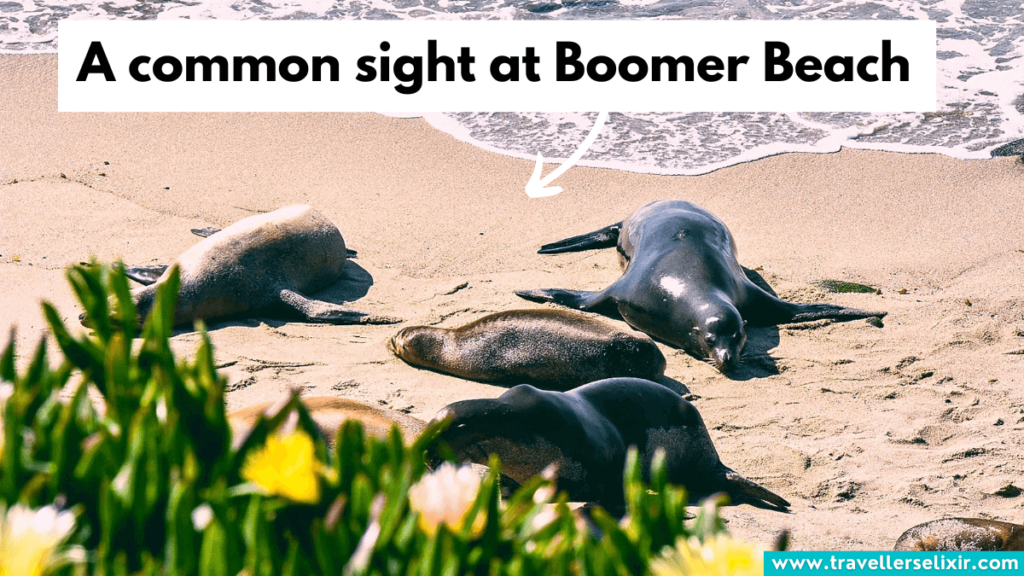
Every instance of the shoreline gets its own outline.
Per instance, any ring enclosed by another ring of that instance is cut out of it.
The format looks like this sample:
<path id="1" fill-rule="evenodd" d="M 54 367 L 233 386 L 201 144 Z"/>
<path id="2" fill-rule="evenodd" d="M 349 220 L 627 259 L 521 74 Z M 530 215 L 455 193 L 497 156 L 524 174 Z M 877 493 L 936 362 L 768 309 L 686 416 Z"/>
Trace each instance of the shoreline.
<path id="1" fill-rule="evenodd" d="M 960 160 L 938 155 L 846 150 L 831 154 L 783 154 L 697 176 L 663 176 L 575 166 L 556 182 L 566 190 L 554 197 L 530 200 L 523 191 L 534 162 L 487 152 L 435 129 L 423 119 L 397 119 L 374 114 L 61 114 L 56 112 L 56 56 L 0 56 L 0 82 L 5 88 L 0 128 L 9 140 L 0 172 L 0 332 L 17 323 L 20 361 L 24 362 L 43 325 L 37 301 L 47 298 L 76 328 L 78 311 L 63 276 L 64 267 L 93 257 L 135 264 L 165 263 L 198 240 L 189 228 L 220 227 L 252 214 L 294 203 L 310 203 L 333 221 L 359 255 L 349 273 L 366 288 L 352 308 L 406 319 L 397 326 L 326 326 L 268 319 L 210 323 L 210 334 L 230 385 L 229 409 L 274 399 L 293 386 L 310 395 L 340 396 L 399 410 L 426 420 L 451 401 L 500 395 L 506 390 L 410 367 L 387 351 L 385 340 L 404 326 L 431 324 L 450 328 L 499 310 L 537 307 L 513 295 L 515 289 L 550 287 L 603 289 L 620 275 L 612 249 L 547 257 L 535 254 L 540 245 L 618 222 L 647 201 L 664 198 L 691 199 L 723 219 L 737 240 L 742 265 L 758 270 L 783 298 L 889 311 L 882 329 L 858 322 L 752 330 L 743 369 L 728 379 L 700 360 L 662 345 L 668 376 L 689 387 L 724 464 L 794 503 L 792 515 L 739 506 L 722 511 L 732 534 L 768 544 L 780 529 L 791 529 L 793 549 L 890 549 L 905 528 L 944 516 L 986 517 L 1019 523 L 1024 498 L 992 495 L 1002 486 L 1024 477 L 1024 378 L 1024 273 L 1024 209 L 1019 200 L 1024 167 L 1017 158 Z M 813 284 L 826 279 L 860 282 L 881 289 L 880 294 L 827 294 Z M 198 336 L 186 331 L 173 338 L 178 353 L 191 354 Z"/>
<path id="2" fill-rule="evenodd" d="M 704 165 L 698 168 L 681 168 L 648 166 L 617 160 L 593 160 L 584 158 L 576 162 L 573 166 L 615 170 L 638 174 L 664 176 L 702 176 L 735 166 L 747 164 L 776 156 L 791 154 L 833 154 L 849 150 L 855 150 L 907 154 L 936 154 L 959 160 L 987 160 L 993 158 L 989 152 L 1017 142 L 1013 140 L 1002 142 L 968 153 L 938 146 L 927 147 L 887 143 L 857 142 L 844 138 L 844 133 L 854 135 L 870 134 L 873 129 L 884 126 L 886 122 L 881 120 L 870 125 L 840 130 L 812 144 L 772 143 L 752 148 L 727 160 Z M 456 139 L 486 151 L 513 158 L 536 162 L 536 152 L 525 152 L 503 149 L 484 141 L 473 138 L 469 129 L 441 113 L 380 113 L 384 116 L 405 119 L 421 118 L 439 131 Z M 544 155 L 545 171 L 551 170 L 569 157 L 549 157 Z M 826 125 L 817 123 L 812 120 L 796 118 L 794 122 L 813 128 L 830 129 Z M 582 130 L 578 130 L 580 136 L 573 141 L 582 142 L 592 125 L 592 121 Z M 790 118 L 798 117 L 800 113 L 783 113 Z M 614 127 L 606 125 L 601 134 Z M 570 153 L 576 149 L 570 148 Z"/>

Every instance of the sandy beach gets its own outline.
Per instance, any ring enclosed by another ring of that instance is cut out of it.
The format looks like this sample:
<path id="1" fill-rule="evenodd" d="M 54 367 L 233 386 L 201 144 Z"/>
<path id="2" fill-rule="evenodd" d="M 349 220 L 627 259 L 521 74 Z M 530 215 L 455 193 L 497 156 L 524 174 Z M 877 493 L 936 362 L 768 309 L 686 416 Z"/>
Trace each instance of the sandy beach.
<path id="1" fill-rule="evenodd" d="M 719 216 L 734 233 L 743 266 L 758 270 L 783 299 L 888 311 L 882 329 L 861 320 L 752 329 L 742 367 L 728 377 L 681 351 L 664 346 L 668 376 L 688 387 L 725 464 L 793 502 L 789 515 L 742 506 L 724 510 L 732 534 L 769 543 L 780 529 L 790 529 L 795 550 L 890 549 L 903 530 L 926 520 L 959 515 L 1024 523 L 1024 496 L 1006 485 L 1024 486 L 1024 166 L 1018 158 L 967 161 L 936 155 L 857 151 L 776 156 L 697 177 L 673 177 L 574 167 L 556 182 L 566 190 L 553 198 L 529 199 L 523 191 L 533 163 L 486 152 L 442 133 L 421 120 L 368 114 L 58 114 L 55 55 L 0 57 L 0 331 L 15 325 L 22 362 L 45 328 L 38 302 L 50 300 L 76 328 L 78 310 L 62 271 L 89 258 L 133 264 L 165 264 L 197 241 L 190 228 L 222 227 L 247 216 L 295 203 L 309 203 L 333 221 L 359 256 L 346 268 L 346 278 L 318 297 L 406 320 L 400 326 L 330 326 L 268 319 L 212 323 L 209 331 L 230 384 L 230 409 L 278 397 L 294 386 L 311 395 L 335 395 L 395 409 L 426 420 L 451 401 L 500 395 L 505 389 L 414 368 L 391 355 L 385 341 L 403 325 L 458 326 L 493 311 L 538 307 L 513 295 L 515 289 L 554 287 L 601 290 L 621 274 L 613 250 L 538 256 L 539 245 L 618 222 L 649 200 L 672 198 L 694 201 Z M 828 278 L 877 286 L 881 294 L 828 294 L 814 284 Z M 174 345 L 185 355 L 195 347 L 196 334 L 182 331 Z"/>

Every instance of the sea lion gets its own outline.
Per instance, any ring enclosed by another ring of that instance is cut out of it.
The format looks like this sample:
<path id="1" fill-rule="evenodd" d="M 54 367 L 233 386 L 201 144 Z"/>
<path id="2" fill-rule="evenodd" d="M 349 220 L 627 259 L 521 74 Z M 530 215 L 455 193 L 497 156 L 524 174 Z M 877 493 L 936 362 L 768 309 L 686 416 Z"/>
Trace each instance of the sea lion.
<path id="1" fill-rule="evenodd" d="M 180 269 L 181 287 L 174 320 L 176 325 L 192 323 L 196 320 L 229 316 L 271 313 L 297 314 L 307 321 L 339 324 L 395 323 L 396 319 L 368 315 L 336 304 L 310 299 L 306 295 L 330 286 L 342 276 L 342 270 L 350 254 L 339 230 L 325 217 L 310 206 L 296 205 L 246 218 L 220 231 L 196 230 L 196 234 L 209 236 L 182 253 L 172 264 Z M 131 291 L 141 320 L 146 317 L 154 302 L 157 288 L 170 276 L 168 266 L 132 267 L 126 270 L 128 277 L 147 286 Z"/>
<path id="2" fill-rule="evenodd" d="M 734 239 L 725 224 L 709 212 L 690 202 L 664 199 L 645 205 L 624 221 L 594 232 L 542 246 L 539 253 L 551 254 L 617 246 L 623 275 L 608 288 L 598 292 L 550 289 L 516 291 L 516 295 L 532 301 L 548 301 L 572 308 L 597 311 L 612 309 L 630 325 L 654 337 L 710 361 L 721 371 L 728 371 L 738 363 L 746 341 L 745 324 L 764 326 L 829 318 L 843 320 L 884 316 L 885 312 L 871 312 L 826 304 L 788 303 L 765 291 L 748 279 L 738 261 Z"/>
<path id="3" fill-rule="evenodd" d="M 927 522 L 908 529 L 896 542 L 894 550 L 901 551 L 1024 551 L 1024 525 L 1020 525 L 992 520 L 968 518 L 950 518 Z"/>
<path id="4" fill-rule="evenodd" d="M 396 411 L 371 406 L 349 399 L 334 397 L 304 397 L 300 400 L 306 407 L 328 445 L 332 447 L 338 430 L 345 420 L 352 419 L 360 421 L 367 436 L 386 438 L 392 426 L 398 426 L 402 433 L 403 439 L 408 443 L 413 442 L 425 428 L 425 424 L 420 420 Z M 232 427 L 234 443 L 240 445 L 261 416 L 272 416 L 283 406 L 282 402 L 266 402 L 260 404 L 249 406 L 228 414 L 229 423 Z"/>
<path id="5" fill-rule="evenodd" d="M 452 329 L 418 326 L 404 328 L 389 340 L 388 345 L 393 353 L 410 364 L 473 380 L 500 383 L 535 383 L 545 388 L 562 390 L 609 377 L 626 376 L 655 380 L 663 376 L 666 365 L 665 357 L 651 339 L 639 333 L 626 333 L 587 315 L 571 311 L 538 309 L 508 311 L 487 315 L 461 327 Z"/>
<path id="6" fill-rule="evenodd" d="M 515 386 L 496 399 L 481 399 L 456 402 L 439 411 L 432 421 L 452 420 L 438 438 L 462 460 L 486 465 L 491 454 L 500 456 L 502 473 L 521 484 L 554 463 L 558 469 L 558 489 L 567 491 L 571 501 L 593 502 L 612 509 L 624 505 L 623 474 L 628 447 L 638 448 L 645 476 L 649 477 L 650 465 L 657 449 L 665 450 L 669 482 L 684 485 L 694 501 L 722 491 L 729 494 L 734 504 L 746 503 L 770 509 L 785 510 L 790 504 L 784 499 L 733 471 L 721 462 L 697 408 L 672 391 L 654 382 L 633 378 L 612 378 L 584 385 L 567 392 L 543 391 L 527 384 Z M 440 444 L 430 449 L 431 462 L 439 461 Z"/>

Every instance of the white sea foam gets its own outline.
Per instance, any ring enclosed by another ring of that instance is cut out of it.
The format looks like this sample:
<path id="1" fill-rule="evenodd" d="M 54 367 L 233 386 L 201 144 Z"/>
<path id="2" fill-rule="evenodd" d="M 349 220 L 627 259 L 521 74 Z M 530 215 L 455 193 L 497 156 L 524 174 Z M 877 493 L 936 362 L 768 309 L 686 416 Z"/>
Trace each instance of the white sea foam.
<path id="1" fill-rule="evenodd" d="M 986 158 L 994 147 L 1024 137 L 1024 5 L 1021 0 L 602 0 L 238 0 L 229 3 L 218 0 L 85 0 L 78 2 L 51 0 L 0 0 L 0 53 L 53 53 L 57 47 L 57 22 L 62 19 L 472 19 L 929 19 L 938 23 L 938 112 L 926 114 L 783 113 L 731 114 L 693 113 L 612 113 L 602 133 L 580 164 L 662 174 L 697 174 L 783 152 L 833 152 L 843 147 L 912 152 L 936 152 L 962 158 Z M 424 115 L 428 123 L 460 139 L 495 152 L 531 159 L 539 152 L 552 161 L 568 157 L 591 130 L 597 111 L 568 114 L 515 113 L 452 113 Z"/>

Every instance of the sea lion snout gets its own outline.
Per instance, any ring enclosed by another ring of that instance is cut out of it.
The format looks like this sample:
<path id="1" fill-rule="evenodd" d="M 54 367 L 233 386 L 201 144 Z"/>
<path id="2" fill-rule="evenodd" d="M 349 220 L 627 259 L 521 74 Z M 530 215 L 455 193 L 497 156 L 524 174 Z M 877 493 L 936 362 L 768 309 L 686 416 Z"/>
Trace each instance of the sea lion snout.
<path id="1" fill-rule="evenodd" d="M 732 368 L 735 361 L 736 357 L 728 348 L 717 348 L 714 352 L 715 362 L 719 369 L 724 371 Z"/>

